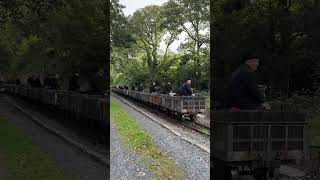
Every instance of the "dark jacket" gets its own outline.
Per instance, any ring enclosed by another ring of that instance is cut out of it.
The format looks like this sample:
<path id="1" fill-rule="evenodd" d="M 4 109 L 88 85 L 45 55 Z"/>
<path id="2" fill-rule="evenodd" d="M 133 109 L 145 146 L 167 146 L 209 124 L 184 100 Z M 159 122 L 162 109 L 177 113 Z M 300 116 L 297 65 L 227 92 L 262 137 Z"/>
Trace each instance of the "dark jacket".
<path id="1" fill-rule="evenodd" d="M 39 78 L 35 78 L 33 81 L 32 85 L 34 85 L 31 87 L 40 88 L 42 87 L 42 84 Z"/>
<path id="2" fill-rule="evenodd" d="M 49 88 L 50 88 L 51 84 L 50 86 L 50 78 L 48 77 L 46 77 L 43 82 L 43 86 Z"/>
<path id="3" fill-rule="evenodd" d="M 150 93 L 156 92 L 156 90 L 155 85 L 151 85 L 149 89 Z"/>
<path id="4" fill-rule="evenodd" d="M 167 84 L 164 86 L 164 94 L 169 94 L 170 92 L 171 90 L 172 92 L 172 85 L 170 84 L 171 85 Z"/>
<path id="5" fill-rule="evenodd" d="M 178 94 L 182 96 L 191 96 L 193 93 L 191 87 L 188 83 L 184 83 L 180 89 Z"/>
<path id="6" fill-rule="evenodd" d="M 32 87 L 33 85 L 33 78 L 31 77 L 30 76 L 27 80 L 28 85 Z"/>
<path id="7" fill-rule="evenodd" d="M 49 89 L 59 89 L 58 81 L 59 80 L 55 77 L 50 76 L 44 79 L 44 83 L 43 86 Z"/>
<path id="8" fill-rule="evenodd" d="M 259 109 L 261 108 L 261 104 L 264 102 L 258 88 L 256 80 L 255 73 L 251 71 L 250 67 L 248 65 L 244 64 L 239 67 L 232 75 L 228 91 L 229 91 L 228 99 L 228 103 L 227 103 L 229 107 L 234 107 L 239 108 L 245 110 L 252 110 Z"/>
<path id="9" fill-rule="evenodd" d="M 51 80 L 51 85 L 52 89 L 59 89 L 58 79 L 56 77 L 52 77 Z"/>

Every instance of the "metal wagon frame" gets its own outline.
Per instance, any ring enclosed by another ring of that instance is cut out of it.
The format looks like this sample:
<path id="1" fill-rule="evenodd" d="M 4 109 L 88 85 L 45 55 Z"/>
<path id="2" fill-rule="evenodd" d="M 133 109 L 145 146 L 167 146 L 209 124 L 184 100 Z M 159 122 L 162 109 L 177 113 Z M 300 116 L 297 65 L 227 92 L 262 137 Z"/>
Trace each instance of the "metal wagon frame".
<path id="1" fill-rule="evenodd" d="M 216 111 L 211 114 L 214 119 L 213 124 L 213 149 L 212 156 L 214 165 L 214 174 L 217 179 L 230 179 L 237 174 L 251 174 L 257 179 L 263 179 L 272 176 L 276 179 L 278 178 L 278 171 L 280 166 L 280 162 L 294 160 L 303 159 L 308 152 L 308 134 L 307 125 L 303 114 L 296 112 L 274 111 L 242 111 L 238 112 L 220 111 Z"/>

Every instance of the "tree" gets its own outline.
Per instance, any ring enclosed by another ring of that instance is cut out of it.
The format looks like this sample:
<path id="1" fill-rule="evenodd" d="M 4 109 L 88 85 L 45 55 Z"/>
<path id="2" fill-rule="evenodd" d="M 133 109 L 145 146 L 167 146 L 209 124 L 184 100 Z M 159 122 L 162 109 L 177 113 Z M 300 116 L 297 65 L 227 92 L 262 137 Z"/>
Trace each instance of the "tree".
<path id="1" fill-rule="evenodd" d="M 298 90 L 307 89 L 314 90 L 313 82 L 317 81 L 314 75 L 318 70 L 315 68 L 319 58 L 319 50 L 314 44 L 318 39 L 318 33 L 313 33 L 318 30 L 319 26 L 316 22 L 319 20 L 319 7 L 315 5 L 312 1 L 279 1 L 275 0 L 261 1 L 222 0 L 213 2 L 214 23 L 213 25 L 214 31 L 214 60 L 215 58 L 214 76 L 217 80 L 215 86 L 224 86 L 222 82 L 226 82 L 226 80 L 230 74 L 239 64 L 242 57 L 248 53 L 255 53 L 259 55 L 261 60 L 261 65 L 257 75 L 260 83 L 266 84 L 273 87 L 273 92 L 277 92 L 278 96 L 288 97 L 293 92 Z"/>
<path id="2" fill-rule="evenodd" d="M 74 71 L 81 71 L 81 75 L 85 78 L 92 75 L 96 67 L 108 67 L 109 55 L 107 46 L 109 45 L 109 27 L 108 12 L 109 3 L 101 0 L 86 1 L 82 0 L 69 0 L 71 1 L 60 0 L 54 1 L 50 0 L 9 0 L 0 2 L 0 17 L 4 17 L 1 22 L 0 43 L 5 50 L 9 53 L 8 61 L 11 68 L 9 72 L 29 72 L 31 71 L 51 73 L 58 73 L 66 77 Z"/>
<path id="3" fill-rule="evenodd" d="M 157 67 L 159 64 L 159 48 L 161 41 L 164 39 L 168 32 L 168 35 L 166 42 L 165 40 L 166 46 L 165 52 L 162 58 L 162 60 L 167 58 L 168 51 L 169 47 L 173 42 L 179 33 L 175 31 L 174 26 L 170 24 L 166 18 L 164 17 L 163 8 L 159 6 L 148 6 L 144 8 L 136 11 L 130 19 L 134 37 L 136 41 L 137 46 L 142 49 L 145 53 L 147 58 L 147 62 L 151 76 L 152 75 L 153 79 L 156 71 L 157 73 Z"/>
<path id="4" fill-rule="evenodd" d="M 201 59 L 201 50 L 205 44 L 207 49 L 209 45 L 209 1 L 203 0 L 199 1 L 185 0 L 170 0 L 167 4 L 165 9 L 169 9 L 168 14 L 171 14 L 171 18 L 176 22 L 174 23 L 179 25 L 182 31 L 186 32 L 189 38 L 190 43 L 187 49 L 190 49 L 194 63 L 194 70 L 193 68 L 194 73 L 195 87 L 199 87 L 198 79 L 201 79 L 201 68 L 202 64 Z"/>
<path id="5" fill-rule="evenodd" d="M 122 8 L 121 4 L 114 3 L 114 9 L 115 17 L 113 21 L 115 24 L 113 29 L 114 31 L 113 37 L 114 45 L 112 49 L 111 64 L 112 69 L 111 73 L 112 81 L 115 85 L 121 85 L 125 84 L 132 85 L 136 85 L 142 83 L 147 86 L 151 81 L 155 81 L 157 85 L 161 85 L 168 80 L 174 85 L 174 89 L 182 84 L 186 78 L 190 78 L 194 72 L 195 56 L 194 49 L 195 45 L 194 40 L 187 36 L 187 41 L 180 44 L 180 49 L 176 52 L 171 50 L 171 45 L 176 42 L 184 30 L 181 25 L 181 21 L 176 19 L 180 17 L 179 11 L 175 11 L 170 5 L 170 1 L 160 6 L 147 6 L 138 10 L 131 16 L 123 17 Z M 202 77 L 197 79 L 198 85 L 197 90 L 207 90 L 209 82 L 209 49 L 207 45 L 209 39 L 208 34 L 200 33 L 203 29 L 199 26 L 199 36 L 206 39 L 200 41 L 203 43 L 198 51 L 199 66 L 197 71 L 202 73 Z M 131 40 L 126 37 L 131 37 L 132 43 L 126 44 L 121 42 Z"/>

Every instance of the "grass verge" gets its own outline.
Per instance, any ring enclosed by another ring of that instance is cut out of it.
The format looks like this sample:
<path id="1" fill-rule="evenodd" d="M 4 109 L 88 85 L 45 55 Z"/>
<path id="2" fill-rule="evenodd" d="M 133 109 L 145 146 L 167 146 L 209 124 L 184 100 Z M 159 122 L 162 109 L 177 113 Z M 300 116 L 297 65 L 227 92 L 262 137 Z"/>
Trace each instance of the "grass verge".
<path id="1" fill-rule="evenodd" d="M 9 122 L 5 120 L 0 118 L 0 149 L 1 157 L 7 170 L 8 178 L 14 180 L 69 180 L 57 167 L 53 161 L 51 161 L 47 154 L 44 153 L 27 138 L 15 127 Z"/>
<path id="2" fill-rule="evenodd" d="M 153 179 L 169 179 L 176 180 L 183 179 L 183 174 L 182 170 L 177 167 L 174 162 L 167 157 L 167 155 L 163 153 L 152 143 L 151 138 L 121 107 L 119 104 L 117 104 L 111 97 L 110 105 L 111 115 L 114 122 L 119 132 L 120 137 L 123 141 L 128 147 L 136 152 L 141 158 L 145 164 L 146 168 L 147 168 L 151 171 L 153 175 Z"/>

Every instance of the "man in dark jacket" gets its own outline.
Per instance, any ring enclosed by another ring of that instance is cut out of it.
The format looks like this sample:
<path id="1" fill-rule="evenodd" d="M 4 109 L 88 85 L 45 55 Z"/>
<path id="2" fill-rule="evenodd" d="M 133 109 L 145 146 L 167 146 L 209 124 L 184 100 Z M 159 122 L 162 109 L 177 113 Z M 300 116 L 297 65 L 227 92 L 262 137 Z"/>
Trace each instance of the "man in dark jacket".
<path id="1" fill-rule="evenodd" d="M 28 77 L 27 82 L 30 87 L 33 87 L 34 74 L 33 76 L 32 74 Z"/>
<path id="2" fill-rule="evenodd" d="M 71 91 L 78 91 L 80 90 L 79 79 L 79 73 L 74 73 L 70 79 L 69 81 L 69 85 L 68 90 Z"/>
<path id="3" fill-rule="evenodd" d="M 102 68 L 100 68 L 95 75 L 91 80 L 90 83 L 91 89 L 91 93 L 97 95 L 105 95 L 107 88 L 107 82 L 105 78 L 103 76 L 104 72 Z"/>
<path id="4" fill-rule="evenodd" d="M 259 65 L 259 59 L 255 56 L 249 56 L 243 59 L 244 63 L 233 72 L 229 88 L 228 105 L 231 108 L 236 108 L 242 110 L 253 110 L 266 109 L 270 109 L 269 103 L 265 103 L 261 94 L 259 91 L 258 86 L 256 81 L 255 72 Z"/>
<path id="5" fill-rule="evenodd" d="M 46 88 L 50 89 L 51 88 L 50 85 L 51 87 L 50 82 L 50 76 L 51 75 L 47 74 L 44 79 L 43 82 L 43 87 Z"/>
<path id="6" fill-rule="evenodd" d="M 40 80 L 40 75 L 37 75 L 35 79 L 33 81 L 33 87 L 38 88 L 42 88 L 42 84 Z"/>
<path id="7" fill-rule="evenodd" d="M 60 79 L 60 76 L 57 74 L 56 74 L 52 76 L 52 89 L 59 89 L 60 87 L 59 83 Z"/>
<path id="8" fill-rule="evenodd" d="M 170 82 L 166 82 L 168 83 L 164 86 L 164 94 L 170 94 L 168 93 L 172 92 L 172 86 Z"/>
<path id="9" fill-rule="evenodd" d="M 156 92 L 156 88 L 155 85 L 156 85 L 154 81 L 149 88 L 149 92 L 151 93 L 155 93 Z"/>
<path id="10" fill-rule="evenodd" d="M 177 93 L 180 94 L 182 96 L 192 96 L 193 94 L 191 86 L 191 81 L 189 78 L 182 86 L 179 91 L 181 91 Z"/>

